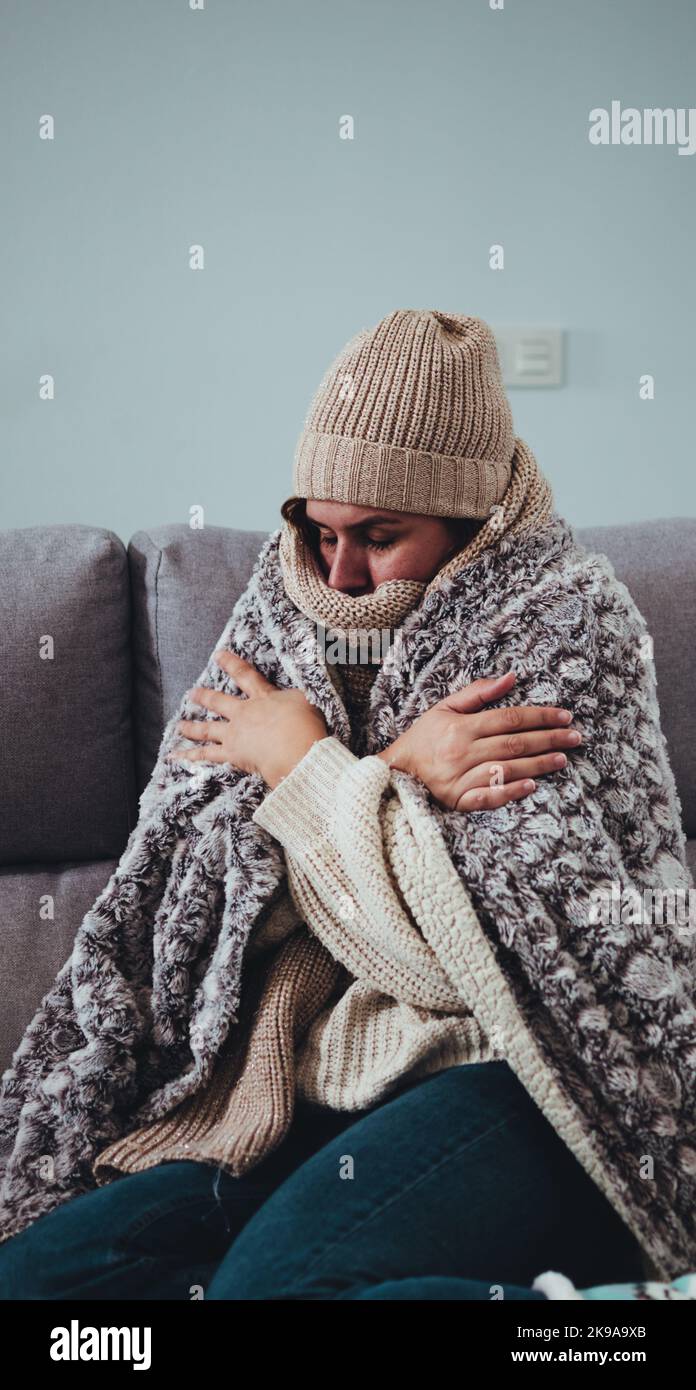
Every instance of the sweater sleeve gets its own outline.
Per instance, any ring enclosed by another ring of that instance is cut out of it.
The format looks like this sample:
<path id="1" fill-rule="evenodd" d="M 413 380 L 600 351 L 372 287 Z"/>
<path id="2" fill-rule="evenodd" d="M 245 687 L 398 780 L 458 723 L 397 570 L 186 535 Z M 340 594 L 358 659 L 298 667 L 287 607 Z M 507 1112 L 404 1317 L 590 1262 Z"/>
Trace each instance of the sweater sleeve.
<path id="1" fill-rule="evenodd" d="M 405 1003 L 432 1008 L 433 997 L 443 1012 L 461 1012 L 463 1002 L 422 934 L 414 911 L 423 898 L 422 885 L 412 882 L 418 868 L 419 857 L 396 781 L 386 763 L 373 755 L 359 759 L 333 735 L 316 741 L 296 766 L 265 798 L 252 818 L 284 846 L 290 893 L 309 927 L 352 975 Z"/>

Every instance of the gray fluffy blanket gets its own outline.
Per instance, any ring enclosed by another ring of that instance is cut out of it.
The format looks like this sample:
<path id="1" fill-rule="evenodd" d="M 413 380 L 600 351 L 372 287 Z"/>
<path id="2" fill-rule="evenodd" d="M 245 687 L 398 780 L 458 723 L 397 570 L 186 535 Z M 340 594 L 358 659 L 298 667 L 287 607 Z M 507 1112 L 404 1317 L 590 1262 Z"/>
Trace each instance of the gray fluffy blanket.
<path id="1" fill-rule="evenodd" d="M 592 922 L 592 894 L 619 885 L 622 901 L 642 902 L 645 889 L 687 895 L 693 885 L 686 866 L 680 807 L 661 726 L 644 620 L 605 557 L 586 553 L 557 514 L 539 532 L 523 538 L 503 538 L 409 614 L 401 630 L 398 662 L 387 659 L 374 684 L 366 725 L 352 742 L 347 714 L 317 653 L 315 628 L 285 594 L 278 558 L 279 529 L 269 536 L 218 644 L 242 654 L 279 687 L 300 687 L 324 715 L 329 730 L 363 757 L 382 749 L 438 699 L 478 677 L 516 668 L 517 685 L 501 703 L 555 703 L 570 706 L 585 740 L 564 770 L 540 781 L 536 793 L 493 812 L 454 813 L 436 806 L 423 784 L 410 779 L 471 899 L 481 941 L 515 1007 L 515 1024 L 507 1029 L 510 1064 L 626 1220 L 644 1251 L 647 1274 L 667 1279 L 696 1268 L 696 951 L 694 925 L 656 924 L 624 908 L 617 921 Z M 0 1239 L 7 1238 L 64 1201 L 96 1186 L 90 1163 L 108 1143 L 171 1109 L 206 1083 L 239 1009 L 246 942 L 259 915 L 287 886 L 282 848 L 250 818 L 267 791 L 261 778 L 224 765 L 167 763 L 163 755 L 183 739 L 175 733 L 178 719 L 203 716 L 186 698 L 167 725 L 151 780 L 141 796 L 141 815 L 111 879 L 78 929 L 72 953 L 27 1029 L 0 1089 Z M 198 682 L 246 698 L 211 658 Z M 489 1027 L 495 978 L 482 993 L 482 1026 Z"/>

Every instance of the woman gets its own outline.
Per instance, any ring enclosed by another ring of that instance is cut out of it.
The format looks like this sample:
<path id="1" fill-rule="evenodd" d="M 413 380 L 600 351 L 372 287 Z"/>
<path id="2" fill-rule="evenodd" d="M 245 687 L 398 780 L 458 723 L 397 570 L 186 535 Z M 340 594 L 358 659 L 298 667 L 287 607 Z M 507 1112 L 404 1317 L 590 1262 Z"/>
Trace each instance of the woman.
<path id="1" fill-rule="evenodd" d="M 323 632 L 348 639 L 326 648 L 327 667 L 350 719 L 351 749 L 328 737 L 322 713 L 298 689 L 277 689 L 238 654 L 215 654 L 247 699 L 197 686 L 190 694 L 217 719 L 181 720 L 180 760 L 226 763 L 262 777 L 269 791 L 253 818 L 283 845 L 296 909 L 334 925 L 336 943 L 352 943 L 322 977 L 297 955 L 296 918 L 285 903 L 261 918 L 250 944 L 241 1023 L 209 1089 L 165 1123 L 149 1124 L 105 1149 L 94 1168 L 104 1184 L 45 1215 L 0 1247 L 0 1296 L 7 1298 L 101 1298 L 348 1299 L 544 1298 L 531 1281 L 542 1269 L 560 1269 L 579 1285 L 642 1278 L 635 1238 L 443 979 L 434 995 L 419 994 L 421 931 L 411 911 L 406 869 L 380 866 L 382 891 L 391 892 L 405 953 L 388 961 L 394 993 L 376 987 L 370 917 L 344 872 L 357 843 L 349 818 L 331 823 L 337 843 L 325 835 L 334 777 L 376 760 L 361 757 L 373 683 L 386 654 L 393 658 L 402 624 L 432 592 L 499 540 L 543 528 L 553 515 L 551 493 L 526 446 L 514 438 L 492 333 L 481 320 L 405 309 L 349 342 L 320 384 L 295 455 L 295 496 L 284 503 L 280 553 L 286 594 Z M 515 672 L 482 678 L 441 699 L 375 755 L 388 767 L 419 780 L 439 805 L 468 816 L 523 799 L 565 767 L 581 740 L 570 710 L 548 705 L 485 708 L 513 689 Z M 380 797 L 355 816 L 389 819 Z M 229 1146 L 244 1134 L 244 1159 L 235 1170 Z M 269 1084 L 270 1110 L 259 1115 L 260 1078 Z"/>

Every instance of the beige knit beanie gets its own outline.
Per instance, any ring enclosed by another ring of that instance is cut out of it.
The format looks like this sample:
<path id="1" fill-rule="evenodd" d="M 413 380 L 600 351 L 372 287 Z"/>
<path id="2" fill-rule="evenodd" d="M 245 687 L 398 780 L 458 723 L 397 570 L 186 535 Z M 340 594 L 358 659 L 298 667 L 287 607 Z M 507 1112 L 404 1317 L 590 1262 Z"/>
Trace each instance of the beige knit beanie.
<path id="1" fill-rule="evenodd" d="M 370 330 L 364 329 L 348 342 L 326 371 L 310 407 L 295 450 L 293 480 L 295 495 L 438 516 L 485 518 L 502 499 L 510 481 L 516 445 L 511 412 L 502 383 L 496 343 L 490 327 L 479 318 L 430 310 L 405 309 L 392 312 Z"/>

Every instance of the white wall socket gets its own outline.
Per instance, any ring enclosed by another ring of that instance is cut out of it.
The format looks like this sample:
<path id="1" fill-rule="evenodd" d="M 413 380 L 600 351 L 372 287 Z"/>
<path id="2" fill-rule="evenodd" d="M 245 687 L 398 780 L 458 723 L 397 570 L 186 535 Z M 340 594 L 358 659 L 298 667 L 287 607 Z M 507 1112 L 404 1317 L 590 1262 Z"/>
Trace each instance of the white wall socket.
<path id="1" fill-rule="evenodd" d="M 504 386 L 542 387 L 562 385 L 563 368 L 563 331 L 557 328 L 530 326 L 492 326 L 499 354 Z"/>

